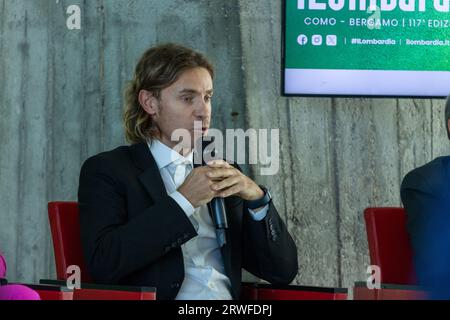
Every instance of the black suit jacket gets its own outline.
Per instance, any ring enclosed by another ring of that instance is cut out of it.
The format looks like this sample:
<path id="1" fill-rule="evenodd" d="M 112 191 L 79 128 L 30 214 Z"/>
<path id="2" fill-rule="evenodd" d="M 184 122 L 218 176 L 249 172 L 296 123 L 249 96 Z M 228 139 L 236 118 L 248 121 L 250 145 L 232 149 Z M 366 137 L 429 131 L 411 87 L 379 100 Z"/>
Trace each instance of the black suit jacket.
<path id="1" fill-rule="evenodd" d="M 436 286 L 446 280 L 446 285 L 450 285 L 450 163 L 450 156 L 437 158 L 427 164 L 412 171 L 405 176 L 401 188 L 401 196 L 407 215 L 407 228 L 410 236 L 413 249 L 415 266 L 420 284 Z"/>
<path id="2" fill-rule="evenodd" d="M 184 278 L 184 267 L 181 246 L 198 234 L 182 209 L 167 193 L 156 163 L 147 145 L 143 143 L 130 146 L 123 146 L 111 151 L 99 154 L 87 160 L 83 165 L 81 170 L 78 196 L 82 246 L 89 273 L 99 283 L 157 287 L 157 299 L 175 299 Z M 222 248 L 222 252 L 226 273 L 231 281 L 233 298 L 239 299 L 242 267 L 255 275 L 272 283 L 289 284 L 297 274 L 298 267 L 296 246 L 288 232 L 275 207 L 271 204 L 266 218 L 259 222 L 253 220 L 248 212 L 244 212 L 243 200 L 235 196 L 225 199 L 229 227 L 227 237 L 228 244 Z"/>

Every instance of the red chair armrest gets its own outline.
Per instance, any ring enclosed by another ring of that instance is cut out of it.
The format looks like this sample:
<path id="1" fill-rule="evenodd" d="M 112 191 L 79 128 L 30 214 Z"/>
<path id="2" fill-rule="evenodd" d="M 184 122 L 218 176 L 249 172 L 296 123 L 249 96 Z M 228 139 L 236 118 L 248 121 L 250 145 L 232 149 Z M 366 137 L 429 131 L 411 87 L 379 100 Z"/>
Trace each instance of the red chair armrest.
<path id="1" fill-rule="evenodd" d="M 25 286 L 37 292 L 42 300 L 73 300 L 74 295 L 73 291 L 64 286 L 47 285 L 25 284 L 19 283 L 19 285 Z M 9 284 L 13 285 L 12 283 Z"/>
<path id="2" fill-rule="evenodd" d="M 90 289 L 82 288 L 84 289 L 74 290 L 74 300 L 156 300 L 156 291 L 144 291 L 146 290 L 138 291 L 116 290 L 94 289 Z"/>
<path id="3" fill-rule="evenodd" d="M 319 287 L 301 286 L 291 285 L 287 286 L 256 283 L 243 283 L 242 288 L 242 299 L 245 300 L 346 300 L 348 296 L 348 290 L 344 288 L 331 288 Z"/>
<path id="4" fill-rule="evenodd" d="M 356 282 L 353 291 L 353 299 L 356 300 L 426 300 L 428 295 L 426 291 L 422 288 L 418 286 L 397 284 L 380 283 L 380 289 L 371 289 L 367 288 L 366 282 Z"/>
<path id="5" fill-rule="evenodd" d="M 81 283 L 81 289 L 75 289 L 74 292 L 73 300 L 156 300 L 156 288 L 152 287 L 119 286 L 115 285 L 109 285 L 93 284 Z M 66 286 L 66 282 L 62 280 L 40 280 L 41 285 L 42 284 L 61 286 Z"/>

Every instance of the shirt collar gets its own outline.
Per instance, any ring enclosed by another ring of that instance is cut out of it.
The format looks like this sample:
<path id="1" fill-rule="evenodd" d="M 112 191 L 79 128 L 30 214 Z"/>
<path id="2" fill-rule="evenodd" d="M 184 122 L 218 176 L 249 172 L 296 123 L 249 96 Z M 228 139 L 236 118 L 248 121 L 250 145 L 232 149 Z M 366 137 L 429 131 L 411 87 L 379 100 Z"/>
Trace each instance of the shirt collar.
<path id="1" fill-rule="evenodd" d="M 193 164 L 193 150 L 185 157 L 181 155 L 177 152 L 161 142 L 157 139 L 153 139 L 147 143 L 154 158 L 159 170 L 174 162 L 180 163 L 184 163 L 189 162 L 187 163 Z"/>

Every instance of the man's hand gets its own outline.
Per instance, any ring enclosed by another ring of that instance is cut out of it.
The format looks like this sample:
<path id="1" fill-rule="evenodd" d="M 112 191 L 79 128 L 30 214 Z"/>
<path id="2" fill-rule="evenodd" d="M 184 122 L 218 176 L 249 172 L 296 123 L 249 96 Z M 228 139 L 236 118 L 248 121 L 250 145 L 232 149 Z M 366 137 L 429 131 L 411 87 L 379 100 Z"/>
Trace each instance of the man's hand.
<path id="1" fill-rule="evenodd" d="M 241 197 L 242 199 L 250 201 L 259 199 L 264 196 L 264 192 L 256 183 L 241 172 L 223 160 L 216 160 L 208 163 L 208 168 L 212 169 L 205 174 L 211 179 L 212 183 L 211 188 L 216 194 L 215 196 L 225 198 L 234 195 Z"/>
<path id="2" fill-rule="evenodd" d="M 192 205 L 195 208 L 210 202 L 213 198 L 218 196 L 211 187 L 214 183 L 211 178 L 206 174 L 213 169 L 206 167 L 200 167 L 193 169 L 191 173 L 187 177 L 183 184 L 179 187 L 177 191 L 181 193 Z"/>
<path id="3" fill-rule="evenodd" d="M 213 198 L 217 197 L 226 198 L 233 195 L 237 195 L 243 199 L 248 201 L 260 199 L 264 196 L 264 191 L 252 180 L 235 168 L 223 160 L 211 161 L 207 166 L 195 168 L 189 175 L 178 190 L 192 205 L 195 209 L 210 202 Z"/>

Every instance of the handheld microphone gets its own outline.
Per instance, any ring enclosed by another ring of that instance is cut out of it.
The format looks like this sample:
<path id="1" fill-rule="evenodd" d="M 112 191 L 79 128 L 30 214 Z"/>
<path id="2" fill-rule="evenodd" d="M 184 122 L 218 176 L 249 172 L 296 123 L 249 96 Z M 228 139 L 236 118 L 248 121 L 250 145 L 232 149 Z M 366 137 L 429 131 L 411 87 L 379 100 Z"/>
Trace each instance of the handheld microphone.
<path id="1" fill-rule="evenodd" d="M 226 243 L 226 229 L 228 229 L 228 225 L 225 206 L 224 199 L 217 197 L 212 199 L 210 203 L 208 203 L 208 209 L 211 214 L 213 222 L 215 226 L 217 239 L 219 247 L 223 247 Z M 211 140 L 206 140 L 202 137 L 201 149 L 199 153 L 202 161 L 194 161 L 194 167 L 204 166 L 206 165 L 205 158 L 205 153 L 209 153 L 213 157 L 215 157 L 214 141 L 214 137 L 211 137 Z"/>

